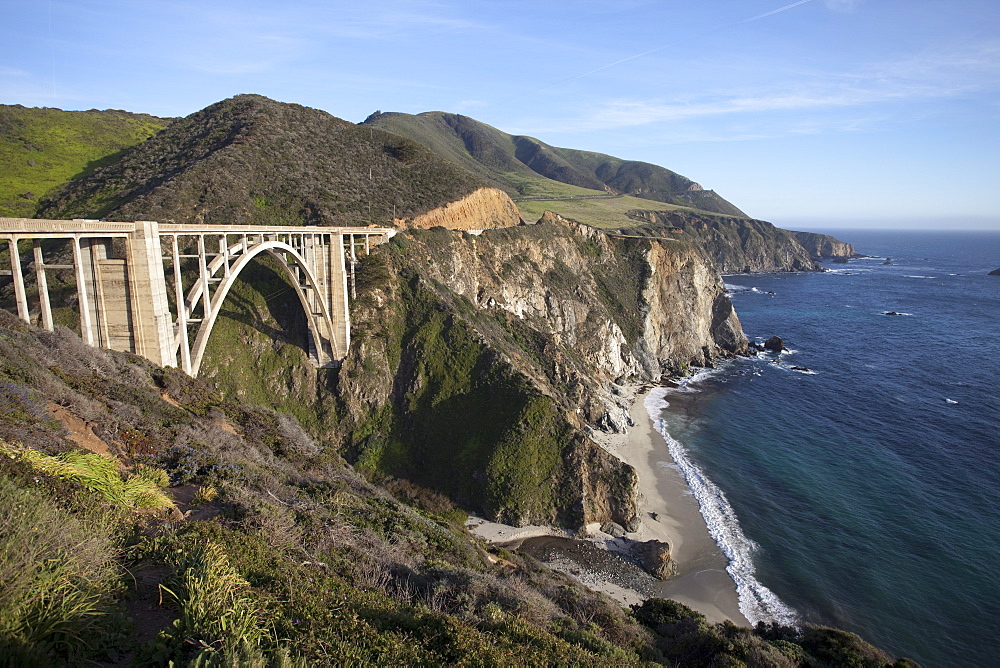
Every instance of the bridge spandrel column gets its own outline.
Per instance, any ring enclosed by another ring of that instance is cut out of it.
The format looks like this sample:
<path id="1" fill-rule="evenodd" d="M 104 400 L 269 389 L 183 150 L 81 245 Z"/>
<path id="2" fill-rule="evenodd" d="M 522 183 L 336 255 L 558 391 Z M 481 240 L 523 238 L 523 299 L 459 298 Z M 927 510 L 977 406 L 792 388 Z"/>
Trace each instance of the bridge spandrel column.
<path id="1" fill-rule="evenodd" d="M 12 237 L 8 240 L 9 248 L 9 254 L 12 278 L 14 282 L 15 290 L 15 296 L 19 318 L 26 322 L 30 322 L 27 298 L 18 245 L 16 237 Z"/>
<path id="2" fill-rule="evenodd" d="M 138 354 L 161 366 L 177 366 L 177 360 L 173 345 L 173 325 L 167 295 L 167 287 L 157 222 L 140 221 L 135 223 L 135 232 L 128 237 L 128 271 L 132 302 L 132 331 L 135 342 L 135 349 Z"/>

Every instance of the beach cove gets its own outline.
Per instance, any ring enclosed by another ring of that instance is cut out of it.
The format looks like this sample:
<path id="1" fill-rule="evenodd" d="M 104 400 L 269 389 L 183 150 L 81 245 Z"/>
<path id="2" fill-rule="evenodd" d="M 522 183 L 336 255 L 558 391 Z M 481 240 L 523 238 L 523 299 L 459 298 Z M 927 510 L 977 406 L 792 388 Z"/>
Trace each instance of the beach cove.
<path id="1" fill-rule="evenodd" d="M 710 533 L 697 501 L 672 457 L 651 413 L 651 390 L 654 407 L 664 389 L 632 387 L 634 398 L 630 413 L 634 425 L 624 434 L 591 434 L 605 449 L 633 467 L 638 479 L 639 528 L 622 539 L 602 532 L 597 524 L 588 526 L 584 537 L 565 530 L 541 526 L 515 527 L 476 519 L 470 520 L 470 531 L 488 542 L 533 553 L 549 567 L 572 575 L 590 588 L 604 593 L 628 606 L 653 596 L 674 599 L 705 615 L 712 622 L 730 621 L 742 626 L 751 625 L 741 611 L 735 582 L 726 570 L 728 559 Z M 579 544 L 586 543 L 608 552 L 626 552 L 632 543 L 656 540 L 669 544 L 671 557 L 676 565 L 676 575 L 664 581 L 636 572 L 638 568 L 613 557 L 611 562 L 598 558 L 589 550 L 579 550 Z M 545 537 L 566 541 L 561 544 Z M 624 570 L 633 571 L 622 578 Z"/>

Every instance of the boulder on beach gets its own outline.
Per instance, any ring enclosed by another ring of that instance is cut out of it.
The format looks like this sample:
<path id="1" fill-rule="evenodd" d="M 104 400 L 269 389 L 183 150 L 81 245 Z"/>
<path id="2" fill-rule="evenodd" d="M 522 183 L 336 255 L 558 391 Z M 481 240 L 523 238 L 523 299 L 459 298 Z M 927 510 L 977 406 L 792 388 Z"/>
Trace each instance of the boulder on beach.
<path id="1" fill-rule="evenodd" d="M 626 533 L 625 528 L 614 522 L 609 522 L 601 525 L 601 531 L 606 534 L 611 535 L 612 537 L 617 539 L 624 538 Z"/>
<path id="2" fill-rule="evenodd" d="M 771 336 L 763 345 L 764 349 L 776 352 L 780 352 L 786 349 L 783 342 L 783 339 L 777 336 Z"/>
<path id="3" fill-rule="evenodd" d="M 677 567 L 671 556 L 669 543 L 657 540 L 651 540 L 637 543 L 634 548 L 634 554 L 643 570 L 662 580 L 668 579 L 676 574 Z"/>

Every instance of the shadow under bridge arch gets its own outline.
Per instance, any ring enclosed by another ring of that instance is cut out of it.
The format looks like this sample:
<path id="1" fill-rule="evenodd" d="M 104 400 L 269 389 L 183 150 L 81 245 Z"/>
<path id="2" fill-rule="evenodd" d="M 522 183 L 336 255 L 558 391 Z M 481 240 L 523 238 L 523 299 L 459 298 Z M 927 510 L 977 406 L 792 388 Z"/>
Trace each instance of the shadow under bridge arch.
<path id="1" fill-rule="evenodd" d="M 180 350 L 182 367 L 189 375 L 197 376 L 213 329 L 229 292 L 248 264 L 262 254 L 267 254 L 277 260 L 289 279 L 305 313 L 309 336 L 309 354 L 316 366 L 329 366 L 347 354 L 338 340 L 345 338 L 339 330 L 348 326 L 343 317 L 337 318 L 330 307 L 325 293 L 331 289 L 331 281 L 341 277 L 330 273 L 329 258 L 317 248 L 306 247 L 296 248 L 283 241 L 271 239 L 253 243 L 245 239 L 229 246 L 223 239 L 221 250 L 211 262 L 202 264 L 199 279 L 194 283 L 184 299 L 175 328 L 177 335 L 175 344 Z M 193 344 L 188 348 L 188 324 L 199 324 Z M 199 239 L 199 256 L 205 257 L 203 239 Z M 341 241 L 337 238 L 334 252 L 343 253 Z M 180 286 L 180 275 L 175 269 L 175 283 Z M 203 315 L 196 317 L 199 309 Z"/>

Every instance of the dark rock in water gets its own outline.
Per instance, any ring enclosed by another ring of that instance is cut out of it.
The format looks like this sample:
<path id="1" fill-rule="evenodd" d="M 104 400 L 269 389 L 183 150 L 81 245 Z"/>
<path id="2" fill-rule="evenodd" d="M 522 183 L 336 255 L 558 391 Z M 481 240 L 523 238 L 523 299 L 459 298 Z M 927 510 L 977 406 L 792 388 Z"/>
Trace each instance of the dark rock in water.
<path id="1" fill-rule="evenodd" d="M 997 269 L 992 271 L 987 275 L 992 276 L 1000 276 L 1000 268 Z"/>
<path id="2" fill-rule="evenodd" d="M 889 311 L 887 312 L 883 312 L 883 315 L 892 316 L 898 316 L 902 315 L 901 313 L 893 311 Z"/>
<path id="3" fill-rule="evenodd" d="M 667 579 L 676 574 L 677 567 L 671 556 L 669 544 L 658 540 L 649 540 L 635 545 L 633 549 L 640 566 L 648 573 L 662 580 Z"/>
<path id="4" fill-rule="evenodd" d="M 783 341 L 784 340 L 777 336 L 771 336 L 763 345 L 764 349 L 776 352 L 780 352 L 787 349 L 785 348 Z"/>
<path id="5" fill-rule="evenodd" d="M 615 538 L 624 538 L 626 533 L 625 529 L 620 525 L 614 522 L 609 522 L 601 525 L 601 531 Z"/>
<path id="6" fill-rule="evenodd" d="M 811 370 L 807 367 L 801 366 L 792 366 L 791 368 L 792 370 L 801 371 L 805 371 L 807 372 Z"/>
<path id="7" fill-rule="evenodd" d="M 891 258 L 887 257 L 885 261 L 884 260 L 883 265 L 892 265 L 892 263 Z"/>

